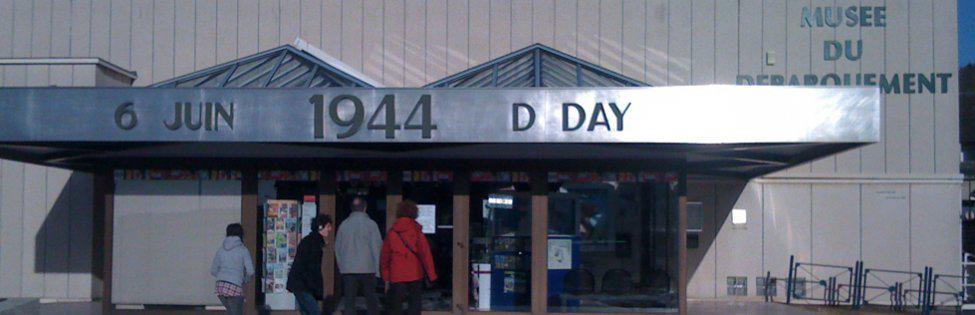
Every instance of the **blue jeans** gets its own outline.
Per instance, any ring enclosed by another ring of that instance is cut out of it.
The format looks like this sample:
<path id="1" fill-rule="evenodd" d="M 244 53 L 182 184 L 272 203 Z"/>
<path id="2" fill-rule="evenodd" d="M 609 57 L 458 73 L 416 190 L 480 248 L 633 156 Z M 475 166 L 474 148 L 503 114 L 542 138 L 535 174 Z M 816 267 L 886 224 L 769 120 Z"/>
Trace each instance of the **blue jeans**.
<path id="1" fill-rule="evenodd" d="M 294 292 L 295 297 L 299 312 L 303 315 L 321 315 L 321 311 L 319 307 L 318 302 L 311 293 L 305 292 Z"/>

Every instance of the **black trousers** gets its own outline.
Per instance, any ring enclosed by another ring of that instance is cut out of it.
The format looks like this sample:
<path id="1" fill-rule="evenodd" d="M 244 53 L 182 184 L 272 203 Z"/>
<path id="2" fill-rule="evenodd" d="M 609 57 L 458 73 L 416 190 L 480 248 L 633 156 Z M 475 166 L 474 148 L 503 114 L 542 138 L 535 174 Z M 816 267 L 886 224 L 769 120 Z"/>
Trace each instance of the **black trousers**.
<path id="1" fill-rule="evenodd" d="M 356 315 L 355 299 L 360 288 L 366 300 L 368 313 L 370 315 L 379 315 L 379 302 L 376 293 L 376 286 L 377 282 L 375 274 L 342 274 L 344 315 Z"/>
<path id="2" fill-rule="evenodd" d="M 388 310 L 388 314 L 393 315 L 399 315 L 404 313 L 402 307 L 404 300 L 408 302 L 408 307 L 405 314 L 408 315 L 417 315 L 421 314 L 422 302 L 423 280 L 419 281 L 398 283 L 392 283 L 389 293 L 389 297 L 390 301 Z"/>

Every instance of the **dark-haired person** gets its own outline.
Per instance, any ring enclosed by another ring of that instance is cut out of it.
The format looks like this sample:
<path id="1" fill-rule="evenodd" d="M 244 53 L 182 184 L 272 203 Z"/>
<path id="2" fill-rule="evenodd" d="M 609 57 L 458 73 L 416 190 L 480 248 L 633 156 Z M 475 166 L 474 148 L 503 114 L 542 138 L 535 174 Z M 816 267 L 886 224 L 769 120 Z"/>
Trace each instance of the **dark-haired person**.
<path id="1" fill-rule="evenodd" d="M 379 315 L 379 303 L 376 294 L 376 279 L 379 275 L 379 269 L 380 249 L 382 245 L 382 238 L 377 223 L 371 219 L 367 213 L 367 203 L 362 197 L 355 197 L 352 202 L 352 212 L 338 227 L 334 246 L 337 265 L 341 274 L 341 278 L 343 289 L 344 315 L 356 315 L 355 299 L 360 288 L 367 303 L 368 315 Z"/>
<path id="2" fill-rule="evenodd" d="M 216 252 L 211 267 L 211 273 L 216 279 L 215 293 L 229 314 L 243 314 L 243 286 L 255 273 L 250 254 L 242 242 L 243 228 L 239 223 L 228 224 L 226 231 L 226 236 L 221 247 Z"/>
<path id="3" fill-rule="evenodd" d="M 380 267 L 383 279 L 391 284 L 388 288 L 390 301 L 388 313 L 392 315 L 402 314 L 402 304 L 405 298 L 409 304 L 406 314 L 413 315 L 419 315 L 421 311 L 422 293 L 425 278 L 431 282 L 436 281 L 437 276 L 428 241 L 422 232 L 422 226 L 415 221 L 418 215 L 418 209 L 416 204 L 408 199 L 399 203 L 397 207 L 397 219 L 387 235 L 382 247 Z"/>
<path id="4" fill-rule="evenodd" d="M 312 219 L 312 231 L 299 242 L 291 268 L 288 274 L 286 288 L 295 295 L 296 300 L 300 313 L 304 315 L 318 315 L 322 313 L 317 301 L 324 300 L 324 287 L 321 269 L 322 260 L 325 244 L 325 240 L 332 231 L 332 218 L 327 215 L 319 215 Z"/>

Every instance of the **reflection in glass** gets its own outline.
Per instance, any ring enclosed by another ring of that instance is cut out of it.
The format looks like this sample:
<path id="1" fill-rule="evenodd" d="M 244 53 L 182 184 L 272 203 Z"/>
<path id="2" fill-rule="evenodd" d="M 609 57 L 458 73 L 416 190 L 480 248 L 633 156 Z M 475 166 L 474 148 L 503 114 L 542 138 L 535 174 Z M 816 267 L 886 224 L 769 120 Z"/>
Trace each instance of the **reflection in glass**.
<path id="1" fill-rule="evenodd" d="M 649 312 L 674 311 L 677 306 L 677 273 L 676 216 L 677 210 L 676 176 L 638 176 L 629 176 L 625 173 L 599 174 L 595 176 L 559 176 L 553 173 L 549 175 L 548 276 L 548 303 L 550 312 Z"/>
<path id="2" fill-rule="evenodd" d="M 527 182 L 495 181 L 494 179 L 478 181 L 479 176 L 472 176 L 470 199 L 470 270 L 471 274 L 470 295 L 470 305 L 472 310 L 493 311 L 530 311 L 531 265 L 531 200 Z M 511 179 L 510 173 L 503 178 Z"/>
<path id="3" fill-rule="evenodd" d="M 438 278 L 436 282 L 432 283 L 432 287 L 424 290 L 422 305 L 424 311 L 451 311 L 452 291 L 453 211 L 453 193 L 452 174 L 448 172 L 404 171 L 403 198 L 411 200 L 417 203 L 421 213 L 417 221 L 423 225 L 424 234 L 429 242 Z"/>

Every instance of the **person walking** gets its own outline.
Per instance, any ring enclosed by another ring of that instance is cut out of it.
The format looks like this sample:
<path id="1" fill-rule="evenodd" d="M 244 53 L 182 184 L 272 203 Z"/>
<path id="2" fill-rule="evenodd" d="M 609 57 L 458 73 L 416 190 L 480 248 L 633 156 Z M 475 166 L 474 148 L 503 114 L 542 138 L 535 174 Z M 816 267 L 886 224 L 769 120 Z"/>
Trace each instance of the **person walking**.
<path id="1" fill-rule="evenodd" d="M 324 287 L 321 269 L 323 255 L 326 244 L 325 240 L 332 231 L 332 218 L 328 215 L 319 215 L 312 219 L 312 231 L 299 242 L 293 262 L 288 274 L 286 289 L 294 294 L 301 315 L 319 315 L 323 312 L 316 301 L 324 300 Z M 329 310 L 328 302 L 324 307 Z"/>
<path id="2" fill-rule="evenodd" d="M 397 219 L 388 233 L 382 247 L 380 265 L 382 278 L 388 283 L 387 287 L 390 297 L 388 313 L 392 315 L 402 314 L 402 306 L 404 299 L 408 301 L 407 315 L 419 315 L 422 307 L 422 291 L 425 282 L 435 282 L 437 278 L 433 259 L 428 241 L 422 232 L 422 227 L 415 220 L 418 216 L 418 206 L 412 201 L 406 200 L 399 203 L 397 207 Z"/>
<path id="3" fill-rule="evenodd" d="M 368 216 L 366 200 L 356 196 L 352 202 L 352 210 L 350 216 L 339 225 L 336 236 L 335 247 L 336 262 L 340 272 L 343 290 L 344 315 L 355 315 L 357 291 L 361 290 L 366 300 L 368 315 L 379 315 L 379 303 L 376 293 L 376 287 L 377 279 L 380 275 L 379 268 L 380 251 L 382 244 L 382 238 L 377 223 Z"/>
<path id="4" fill-rule="evenodd" d="M 244 314 L 243 284 L 248 283 L 255 273 L 251 255 L 242 242 L 243 228 L 238 222 L 226 226 L 226 236 L 221 247 L 216 252 L 212 261 L 210 273 L 216 278 L 215 293 L 229 314 L 240 315 Z"/>

